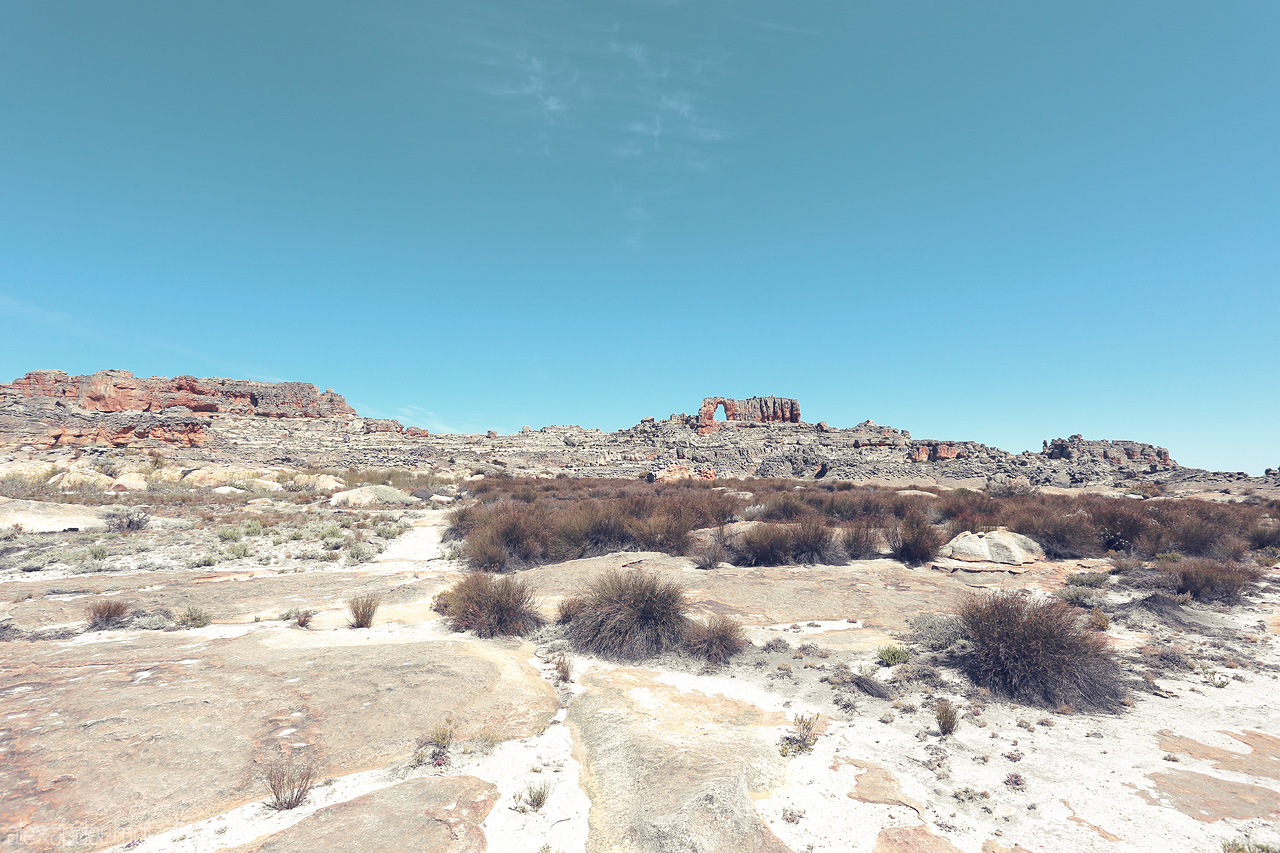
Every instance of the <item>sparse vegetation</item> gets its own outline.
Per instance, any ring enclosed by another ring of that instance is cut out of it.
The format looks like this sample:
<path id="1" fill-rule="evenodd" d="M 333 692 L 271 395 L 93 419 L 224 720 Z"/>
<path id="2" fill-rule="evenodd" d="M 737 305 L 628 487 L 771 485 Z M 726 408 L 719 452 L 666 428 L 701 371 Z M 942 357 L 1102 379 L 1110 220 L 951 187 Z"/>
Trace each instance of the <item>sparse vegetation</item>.
<path id="1" fill-rule="evenodd" d="M 145 509 L 138 507 L 129 509 L 112 509 L 107 512 L 104 520 L 108 529 L 113 532 L 122 533 L 138 531 L 145 529 L 150 525 L 151 515 Z"/>
<path id="2" fill-rule="evenodd" d="M 1263 575 L 1257 567 L 1242 563 L 1229 563 L 1207 558 L 1190 558 L 1160 566 L 1162 570 L 1169 576 L 1177 592 L 1190 594 L 1194 599 L 1201 601 L 1223 600 L 1236 601 L 1248 586 Z"/>
<path id="3" fill-rule="evenodd" d="M 890 526 L 886 531 L 889 547 L 893 557 L 908 565 L 920 565 L 934 558 L 945 543 L 937 529 L 921 515 L 912 514 L 901 522 Z"/>
<path id="4" fill-rule="evenodd" d="M 237 542 L 243 538 L 244 532 L 240 527 L 228 526 L 223 526 L 216 529 L 216 534 L 219 540 L 226 542 Z"/>
<path id="5" fill-rule="evenodd" d="M 289 761 L 281 761 L 267 768 L 264 779 L 264 783 L 268 793 L 267 807 L 277 810 L 291 810 L 301 805 L 316 784 L 317 774 L 314 765 L 307 763 L 297 763 Z"/>
<path id="6" fill-rule="evenodd" d="M 127 602 L 116 599 L 108 599 L 94 602 L 86 608 L 86 615 L 89 625 L 89 630 L 104 630 L 122 626 L 126 619 L 130 606 Z"/>
<path id="7" fill-rule="evenodd" d="M 381 603 L 380 597 L 373 594 L 364 594 L 352 598 L 348 603 L 349 618 L 347 627 L 354 628 L 371 628 L 377 610 Z"/>
<path id="8" fill-rule="evenodd" d="M 525 580 L 512 577 L 495 578 L 479 572 L 469 574 L 448 590 L 437 597 L 435 608 L 449 618 L 452 628 L 457 631 L 472 630 L 481 638 L 524 635 L 543 625 L 545 621 L 534 605 L 533 589 Z"/>
<path id="9" fill-rule="evenodd" d="M 815 713 L 811 715 L 798 714 L 793 717 L 792 730 L 781 737 L 779 744 L 781 754 L 786 757 L 798 754 L 811 752 L 817 741 L 818 736 L 816 730 L 820 715 Z"/>
<path id="10" fill-rule="evenodd" d="M 176 623 L 183 628 L 200 628 L 205 627 L 211 624 L 212 618 L 208 611 L 198 607 L 193 606 L 189 606 L 182 611 L 176 619 Z"/>
<path id="11" fill-rule="evenodd" d="M 522 792 L 517 792 L 514 796 L 516 810 L 522 813 L 531 811 L 537 812 L 546 804 L 551 790 L 551 783 L 544 781 L 528 784 Z"/>
<path id="12" fill-rule="evenodd" d="M 937 700 L 934 707 L 935 717 L 939 727 L 940 734 L 945 737 L 954 733 L 958 727 L 960 720 L 960 712 L 958 707 L 948 699 L 943 698 Z"/>
<path id="13" fill-rule="evenodd" d="M 1066 704 L 1102 711 L 1117 711 L 1125 692 L 1119 668 L 1107 647 L 1105 637 L 1087 627 L 1074 608 L 1059 601 L 1037 601 L 1016 593 L 994 592 L 971 595 L 960 603 L 957 613 L 965 626 L 970 647 L 961 657 L 962 665 L 974 683 L 1015 701 L 1049 708 Z"/>
<path id="14" fill-rule="evenodd" d="M 691 623 L 686 634 L 686 645 L 691 653 L 713 665 L 723 664 L 731 657 L 741 652 L 745 648 L 746 640 L 739 623 L 728 617 L 717 615 L 705 623 Z"/>
<path id="15" fill-rule="evenodd" d="M 882 666 L 891 667 L 906 663 L 910 657 L 910 652 L 906 649 L 899 646 L 890 645 L 881 647 L 877 649 L 877 659 Z"/>

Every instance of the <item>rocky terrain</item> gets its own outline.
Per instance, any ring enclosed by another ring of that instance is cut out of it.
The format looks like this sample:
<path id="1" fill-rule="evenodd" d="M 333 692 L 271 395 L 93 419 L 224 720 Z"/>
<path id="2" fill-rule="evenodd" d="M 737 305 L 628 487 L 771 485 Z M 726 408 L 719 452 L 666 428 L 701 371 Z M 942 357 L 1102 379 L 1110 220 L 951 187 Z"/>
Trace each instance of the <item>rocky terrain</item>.
<path id="1" fill-rule="evenodd" d="M 1108 559 L 1050 560 L 1025 537 L 963 535 L 927 564 L 911 567 L 886 555 L 825 565 L 698 567 L 690 557 L 628 550 L 522 570 L 546 615 L 609 570 L 643 570 L 680 583 L 696 616 L 729 615 L 741 622 L 752 645 L 719 667 L 673 652 L 634 664 L 574 653 L 554 623 L 528 637 L 483 639 L 453 630 L 432 604 L 467 571 L 456 544 L 444 542 L 445 504 L 466 499 L 466 487 L 419 474 L 416 487 L 364 486 L 294 470 L 208 467 L 144 492 L 105 493 L 102 502 L 0 499 L 0 846 L 13 851 L 287 851 L 291 850 L 700 851 L 1215 851 L 1227 840 L 1280 844 L 1280 690 L 1280 590 L 1275 567 L 1236 604 L 1176 602 L 1154 609 L 1140 606 L 1148 591 L 1125 584 Z M 1132 697 L 1119 715 L 1020 706 L 973 688 L 910 624 L 972 590 L 1019 590 L 1053 596 L 1073 573 L 1105 579 L 1088 593 L 1111 617 L 1105 639 L 1126 662 Z M 264 778 L 280 761 L 308 762 L 319 783 L 296 809 L 270 809 Z M 365 593 L 381 601 L 370 628 L 350 628 L 348 602 Z M 942 736 L 933 709 L 946 698 L 963 711 L 956 733 Z M 809 749 L 789 749 L 802 716 L 818 714 Z M 164 473 L 136 454 L 118 462 L 160 484 Z M 123 605 L 118 621 L 92 626 L 88 615 L 105 602 Z M 847 685 L 854 672 L 873 680 L 876 695 Z M 9 463 L 0 476 L 49 476 Z"/>
<path id="2" fill-rule="evenodd" d="M 527 427 L 514 435 L 437 435 L 390 420 L 362 418 L 338 394 L 301 383 L 266 383 L 219 379 L 139 377 L 115 370 L 74 377 L 59 371 L 36 371 L 0 388 L 0 453 L 107 447 L 157 450 L 190 463 L 216 462 L 323 467 L 445 468 L 457 474 L 506 472 L 520 475 L 677 478 L 784 477 L 906 484 L 928 483 L 979 488 L 991 485 L 1074 487 L 1144 482 L 1200 488 L 1280 487 L 1280 473 L 1271 468 L 1264 477 L 1179 467 L 1166 449 L 1135 441 L 1089 441 L 1078 435 L 1045 441 L 1042 451 L 1014 454 L 973 441 L 914 439 L 909 432 L 866 422 L 845 429 L 800 421 L 800 404 L 795 399 L 768 397 L 735 400 L 711 396 L 702 402 L 696 415 L 674 414 L 661 420 L 646 416 L 634 427 L 614 432 L 571 426 Z"/>
<path id="3" fill-rule="evenodd" d="M 1280 844 L 1280 491 L 1274 477 L 1238 479 L 1180 468 L 1161 447 L 1057 438 L 1035 454 L 1010 454 L 975 443 L 927 441 L 870 422 L 845 430 L 800 421 L 799 403 L 784 398 L 708 399 L 698 410 L 613 433 L 559 426 L 504 436 L 441 436 L 359 416 L 337 394 L 306 385 L 36 372 L 0 392 L 0 850 L 210 853 L 311 849 L 531 853 L 722 851 L 916 853 L 1017 853 L 1254 850 Z M 1015 701 L 972 681 L 945 620 L 971 592 L 1014 592 L 1030 601 L 1069 603 L 1117 663 L 1124 703 L 1105 711 Z M 734 620 L 748 644 L 721 664 L 678 648 L 631 662 L 582 651 L 559 614 L 609 572 L 639 573 L 676 583 L 695 623 Z M 537 522 L 501 539 L 503 576 L 528 584 L 546 624 L 513 637 L 455 630 L 443 596 L 476 568 L 485 540 L 456 538 L 466 517 L 495 534 L 523 518 Z M 749 538 L 771 531 L 798 537 L 818 523 L 850 544 L 773 559 L 743 559 Z M 1231 595 L 1179 593 L 1179 566 L 1241 579 Z M 268 783 L 305 770 L 315 776 L 294 805 L 278 799 Z M 893 544 L 914 523 L 937 540 L 919 560 Z M 690 521 L 695 506 L 720 508 L 710 527 Z M 368 627 L 357 627 L 360 601 L 375 602 Z M 955 731 L 942 730 L 946 707 L 956 712 Z M 582 519 L 616 533 L 593 538 Z M 607 525 L 609 506 L 633 513 Z"/>

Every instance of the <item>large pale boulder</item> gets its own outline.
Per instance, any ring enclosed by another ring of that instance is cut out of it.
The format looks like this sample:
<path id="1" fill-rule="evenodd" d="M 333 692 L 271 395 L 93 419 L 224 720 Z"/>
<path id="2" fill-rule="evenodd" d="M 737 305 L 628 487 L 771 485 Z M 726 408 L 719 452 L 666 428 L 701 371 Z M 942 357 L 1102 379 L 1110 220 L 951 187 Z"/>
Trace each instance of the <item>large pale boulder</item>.
<path id="1" fill-rule="evenodd" d="M 135 472 L 123 474 L 116 478 L 116 486 L 128 491 L 144 491 L 148 489 L 148 482 L 146 478 L 143 474 Z"/>
<path id="2" fill-rule="evenodd" d="M 73 469 L 51 478 L 50 483 L 57 486 L 61 489 L 85 488 L 107 490 L 114 486 L 116 481 L 112 478 L 93 469 Z"/>
<path id="3" fill-rule="evenodd" d="M 420 499 L 407 495 L 392 487 L 384 485 L 372 485 L 335 493 L 331 496 L 329 504 L 336 507 L 345 506 L 403 505 L 420 503 Z"/>
<path id="4" fill-rule="evenodd" d="M 10 528 L 17 527 L 28 533 L 46 533 L 70 531 L 94 532 L 106 530 L 104 507 L 62 504 L 40 501 L 17 500 L 0 497 L 0 527 Z"/>
<path id="5" fill-rule="evenodd" d="M 1013 565 L 1021 565 L 1043 559 L 1045 555 L 1043 549 L 1031 538 L 999 527 L 996 531 L 974 533 L 964 532 L 954 538 L 939 551 L 939 556 L 967 562 L 989 562 Z"/>

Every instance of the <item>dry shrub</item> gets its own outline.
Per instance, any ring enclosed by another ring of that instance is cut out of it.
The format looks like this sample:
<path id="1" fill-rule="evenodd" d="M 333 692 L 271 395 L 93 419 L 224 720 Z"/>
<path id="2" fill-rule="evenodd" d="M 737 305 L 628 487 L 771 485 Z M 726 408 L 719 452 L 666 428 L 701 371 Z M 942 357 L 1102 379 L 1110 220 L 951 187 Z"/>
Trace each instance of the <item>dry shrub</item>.
<path id="1" fill-rule="evenodd" d="M 86 608 L 86 617 L 89 623 L 89 630 L 102 630 L 119 626 L 123 624 L 128 614 L 130 605 L 124 601 L 112 599 L 94 602 Z"/>
<path id="2" fill-rule="evenodd" d="M 380 596 L 372 594 L 363 594 L 355 597 L 348 602 L 348 609 L 350 616 L 348 622 L 348 628 L 370 628 L 381 602 Z"/>
<path id="3" fill-rule="evenodd" d="M 802 519 L 792 527 L 792 559 L 795 563 L 804 564 L 833 563 L 836 551 L 834 534 L 823 519 L 817 518 Z"/>
<path id="4" fill-rule="evenodd" d="M 1053 559 L 1078 558 L 1098 553 L 1101 548 L 1099 537 L 1093 525 L 1091 517 L 1083 506 L 1077 507 L 1058 501 L 1040 499 L 1024 501 L 1015 511 L 1009 521 L 1010 529 L 1031 538 L 1042 546 L 1047 556 Z"/>
<path id="5" fill-rule="evenodd" d="M 945 737 L 954 733 L 958 727 L 960 719 L 960 712 L 958 707 L 948 699 L 938 699 L 935 705 L 935 718 L 939 726 L 940 734 Z"/>
<path id="6" fill-rule="evenodd" d="M 878 531 L 874 523 L 865 518 L 858 518 L 847 522 L 841 527 L 841 542 L 848 557 L 855 560 L 873 558 L 879 556 L 878 545 Z"/>
<path id="7" fill-rule="evenodd" d="M 704 570 L 712 570 L 728 560 L 729 556 L 728 552 L 724 545 L 718 540 L 714 540 L 694 549 L 693 557 L 696 568 Z"/>
<path id="8" fill-rule="evenodd" d="M 472 630 L 481 638 L 524 635 L 543 625 L 545 621 L 534 605 L 532 588 L 523 580 L 512 577 L 495 578 L 481 573 L 473 573 L 462 579 L 449 590 L 447 596 L 447 613 L 454 631 Z"/>
<path id="9" fill-rule="evenodd" d="M 266 806 L 276 810 L 290 810 L 301 805 L 317 782 L 317 772 L 311 763 L 297 763 L 282 761 L 267 768 L 264 779 L 264 783 L 269 796 Z"/>
<path id="10" fill-rule="evenodd" d="M 570 644 L 578 651 L 615 659 L 636 660 L 678 648 L 682 645 L 688 627 L 687 604 L 683 590 L 677 583 L 665 581 L 655 574 L 639 571 L 625 573 L 613 570 L 599 577 L 588 589 L 581 612 L 569 624 L 567 633 Z"/>
<path id="11" fill-rule="evenodd" d="M 636 545 L 643 550 L 658 551 L 671 554 L 683 554 L 689 547 L 690 535 L 694 523 L 690 517 L 684 513 L 674 512 L 660 514 L 647 518 L 632 519 L 628 524 L 628 530 Z"/>
<path id="12" fill-rule="evenodd" d="M 1247 535 L 1251 548 L 1258 550 L 1280 547 L 1280 526 L 1273 523 L 1270 527 L 1259 524 L 1250 528 Z"/>
<path id="13" fill-rule="evenodd" d="M 1233 601 L 1238 600 L 1243 590 L 1261 577 L 1261 571 L 1256 567 L 1240 563 L 1226 563 L 1206 558 L 1188 558 L 1176 562 L 1162 563 L 1160 569 L 1169 576 L 1176 586 L 1176 592 L 1189 594 L 1198 601 L 1209 601 L 1214 600 Z"/>
<path id="14" fill-rule="evenodd" d="M 723 664 L 731 657 L 741 652 L 745 648 L 746 640 L 739 623 L 728 617 L 718 615 L 711 618 L 706 624 L 692 623 L 688 628 L 686 635 L 686 644 L 690 652 L 713 665 Z"/>
<path id="15" fill-rule="evenodd" d="M 148 527 L 151 519 L 151 514 L 141 507 L 133 508 L 119 508 L 110 510 L 106 513 L 104 521 L 108 529 L 114 532 L 132 532 L 142 530 Z"/>
<path id="16" fill-rule="evenodd" d="M 816 730 L 820 715 L 816 713 L 811 715 L 798 714 L 794 716 L 792 723 L 792 731 L 784 734 L 780 740 L 780 752 L 785 757 L 797 754 L 811 752 L 817 741 L 817 735 Z"/>
<path id="17" fill-rule="evenodd" d="M 922 516 L 917 514 L 913 514 L 906 517 L 901 523 L 893 524 L 887 529 L 886 534 L 891 552 L 894 558 L 908 565 L 919 565 L 934 558 L 944 543 L 937 529 Z"/>
<path id="18" fill-rule="evenodd" d="M 1035 601 L 1016 593 L 995 592 L 972 595 L 962 600 L 956 611 L 964 624 L 971 647 L 960 657 L 963 668 L 976 684 L 1015 701 L 1049 708 L 1066 704 L 1103 711 L 1117 711 L 1125 693 L 1118 664 L 1111 655 L 1104 636 L 1086 627 L 1075 609 L 1059 601 Z"/>
<path id="19" fill-rule="evenodd" d="M 581 614 L 585 605 L 585 601 L 582 597 L 576 596 L 572 596 L 562 599 L 557 605 L 557 616 L 556 620 L 557 624 L 564 625 L 570 624 L 577 616 Z"/>
<path id="20" fill-rule="evenodd" d="M 797 520 L 808 515 L 814 510 L 793 492 L 786 492 L 775 497 L 768 502 L 759 514 L 759 518 L 763 520 L 788 522 Z"/>
<path id="21" fill-rule="evenodd" d="M 778 524 L 760 524 L 745 532 L 741 538 L 739 548 L 741 553 L 737 561 L 739 565 L 756 566 L 772 566 L 785 565 L 790 562 L 794 544 L 794 537 L 790 527 Z"/>

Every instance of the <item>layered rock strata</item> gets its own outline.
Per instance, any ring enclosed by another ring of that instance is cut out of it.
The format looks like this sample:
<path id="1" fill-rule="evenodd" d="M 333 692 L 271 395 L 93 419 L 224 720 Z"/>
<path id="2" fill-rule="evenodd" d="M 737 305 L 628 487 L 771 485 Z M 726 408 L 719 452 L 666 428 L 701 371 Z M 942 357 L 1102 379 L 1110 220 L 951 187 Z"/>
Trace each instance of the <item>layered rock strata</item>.
<path id="1" fill-rule="evenodd" d="M 525 429 L 515 434 L 437 435 L 390 420 L 361 418 L 338 394 L 301 383 L 277 384 L 183 377 L 140 379 L 120 370 L 76 378 L 56 371 L 38 371 L 0 389 L 0 447 L 46 449 L 72 445 L 94 453 L 101 445 L 152 449 L 195 462 L 332 467 L 440 468 L 458 474 L 506 472 L 532 476 L 649 477 L 653 479 L 752 477 L 822 478 L 860 482 L 931 483 L 979 488 L 988 485 L 1060 486 L 1112 485 L 1138 480 L 1169 484 L 1280 484 L 1280 477 L 1214 473 L 1180 467 L 1165 448 L 1140 442 L 1087 440 L 1078 435 L 1046 441 L 1041 451 L 1015 454 L 977 442 L 914 439 L 910 432 L 867 421 L 844 429 L 801 421 L 799 404 L 790 398 L 756 397 L 741 401 L 715 397 L 705 399 L 696 415 L 674 414 L 665 419 L 644 418 L 635 426 L 611 433 L 572 425 Z M 730 418 L 714 420 L 721 408 Z"/>

